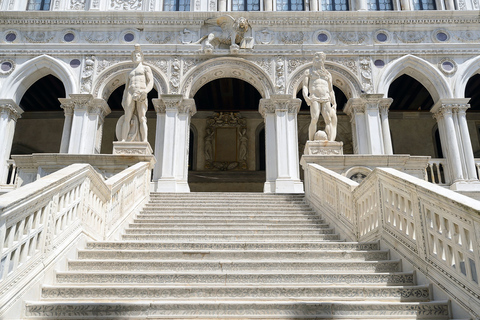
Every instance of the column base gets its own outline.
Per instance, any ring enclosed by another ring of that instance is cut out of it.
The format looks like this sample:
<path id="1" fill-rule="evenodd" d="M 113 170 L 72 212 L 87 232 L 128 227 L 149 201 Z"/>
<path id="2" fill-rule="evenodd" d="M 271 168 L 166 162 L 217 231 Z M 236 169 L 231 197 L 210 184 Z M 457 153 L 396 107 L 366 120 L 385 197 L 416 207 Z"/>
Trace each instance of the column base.
<path id="1" fill-rule="evenodd" d="M 187 181 L 181 181 L 173 179 L 161 179 L 156 181 L 152 181 L 151 186 L 151 192 L 173 193 L 189 193 L 190 189 Z"/>
<path id="2" fill-rule="evenodd" d="M 118 155 L 152 155 L 153 151 L 149 143 L 147 142 L 134 141 L 130 142 L 120 141 L 116 141 L 114 142 L 113 143 L 113 154 Z"/>
<path id="3" fill-rule="evenodd" d="M 451 190 L 458 191 L 475 191 L 480 192 L 480 181 L 476 180 L 478 181 L 458 181 L 453 183 L 450 187 Z"/>
<path id="4" fill-rule="evenodd" d="M 270 181 L 265 182 L 264 187 L 264 193 L 289 193 L 287 194 L 296 193 L 304 193 L 304 188 L 303 184 L 304 183 L 299 180 L 283 179 L 278 179 L 274 182 Z"/>
<path id="5" fill-rule="evenodd" d="M 332 141 L 324 140 L 316 140 L 312 141 L 310 140 L 306 142 L 304 152 L 305 155 L 343 155 L 343 142 Z"/>

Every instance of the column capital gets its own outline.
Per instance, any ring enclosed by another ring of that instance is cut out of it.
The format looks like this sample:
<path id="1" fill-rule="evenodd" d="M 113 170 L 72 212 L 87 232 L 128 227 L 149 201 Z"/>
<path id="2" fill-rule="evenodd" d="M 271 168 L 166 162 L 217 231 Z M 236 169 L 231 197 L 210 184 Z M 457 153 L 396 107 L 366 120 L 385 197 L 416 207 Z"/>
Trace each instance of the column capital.
<path id="1" fill-rule="evenodd" d="M 69 97 L 71 98 L 58 98 L 61 104 L 61 108 L 64 108 L 65 115 L 70 114 L 74 112 L 74 110 L 85 110 L 89 113 L 96 114 L 103 118 L 111 112 L 111 110 L 105 100 L 100 98 L 95 98 L 90 94 L 70 94 Z"/>
<path id="2" fill-rule="evenodd" d="M 360 97 L 354 98 L 350 98 L 345 106 L 344 111 L 347 115 L 352 116 L 359 112 L 364 112 L 368 109 L 388 110 L 393 100 L 392 98 L 384 98 L 384 94 L 361 94 Z"/>
<path id="3" fill-rule="evenodd" d="M 176 110 L 180 113 L 188 113 L 191 117 L 197 112 L 196 107 L 194 99 L 184 98 L 183 94 L 162 94 L 159 99 L 151 99 L 154 106 L 155 110 L 157 114 L 161 113 L 165 113 L 168 111 L 172 111 Z"/>
<path id="4" fill-rule="evenodd" d="M 433 113 L 435 118 L 441 118 L 446 112 L 450 113 L 454 111 L 466 111 L 470 106 L 468 103 L 471 98 L 446 98 L 442 99 L 439 99 L 430 110 L 431 113 Z"/>
<path id="5" fill-rule="evenodd" d="M 24 111 L 16 104 L 14 100 L 10 99 L 0 99 L 0 113 L 3 114 L 7 114 L 10 120 L 11 119 L 17 121 L 21 116 L 21 115 Z"/>
<path id="6" fill-rule="evenodd" d="M 280 111 L 297 114 L 301 106 L 301 100 L 297 98 L 292 98 L 292 96 L 287 94 L 274 94 L 276 95 L 271 95 L 269 99 L 264 98 L 260 99 L 259 110 L 263 117 L 265 117 L 267 113 L 274 113 Z"/>

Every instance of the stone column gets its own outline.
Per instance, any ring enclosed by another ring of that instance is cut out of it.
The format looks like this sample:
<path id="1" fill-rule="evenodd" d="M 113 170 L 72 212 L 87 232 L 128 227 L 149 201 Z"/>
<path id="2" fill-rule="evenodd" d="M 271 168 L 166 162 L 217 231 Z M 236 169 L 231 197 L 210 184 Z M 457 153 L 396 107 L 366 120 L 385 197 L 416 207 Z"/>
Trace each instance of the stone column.
<path id="1" fill-rule="evenodd" d="M 68 154 L 92 154 L 99 153 L 99 134 L 101 137 L 101 129 L 103 125 L 104 117 L 111 112 L 105 100 L 99 98 L 95 98 L 90 94 L 70 94 L 70 98 L 61 98 L 59 99 L 64 109 L 69 108 L 73 109 L 70 132 L 68 134 L 68 127 L 65 125 L 62 137 L 62 148 L 66 148 L 66 144 L 63 140 L 64 137 L 68 136 Z M 67 123 L 67 119 L 64 121 Z"/>
<path id="2" fill-rule="evenodd" d="M 368 9 L 367 0 L 356 0 L 356 10 L 359 11 L 367 11 Z"/>
<path id="3" fill-rule="evenodd" d="M 196 112 L 195 103 L 193 99 L 186 99 L 180 94 L 162 94 L 160 99 L 152 99 L 157 115 L 157 122 L 154 154 L 157 160 L 154 168 L 153 179 L 153 191 L 160 192 L 190 192 L 187 180 L 188 178 L 188 159 L 190 122 L 191 118 Z"/>
<path id="4" fill-rule="evenodd" d="M 5 184 L 7 180 L 8 174 L 8 166 L 7 161 L 10 157 L 13 140 L 15 129 L 16 121 L 20 118 L 23 111 L 13 100 L 9 99 L 1 99 L 0 102 L 0 162 L 0 184 Z"/>
<path id="5" fill-rule="evenodd" d="M 318 0 L 310 0 L 310 11 L 317 12 L 315 11 L 319 11 L 319 5 Z"/>
<path id="6" fill-rule="evenodd" d="M 292 98 L 290 95 L 272 95 L 270 99 L 260 99 L 259 111 L 264 118 L 265 123 L 266 141 L 266 180 L 264 188 L 264 193 L 304 193 L 303 184 L 300 180 L 299 169 L 298 141 L 297 124 L 297 114 L 301 104 L 301 99 Z"/>
<path id="7" fill-rule="evenodd" d="M 264 0 L 264 11 L 273 11 L 273 0 Z"/>
<path id="8" fill-rule="evenodd" d="M 360 154 L 370 154 L 374 155 L 393 154 L 392 149 L 389 125 L 388 122 L 388 108 L 393 100 L 390 98 L 383 98 L 383 94 L 363 94 L 358 98 L 350 98 L 344 110 L 350 117 L 352 125 L 353 139 L 355 153 Z"/>
<path id="9" fill-rule="evenodd" d="M 468 104 L 469 98 L 454 98 L 450 99 L 441 99 L 432 107 L 431 111 L 437 121 L 441 140 L 443 154 L 445 155 L 450 177 L 452 181 L 451 189 L 461 191 L 465 191 L 480 190 L 480 183 L 477 178 L 472 146 L 466 120 L 466 110 L 470 107 Z"/>
<path id="10" fill-rule="evenodd" d="M 71 103 L 61 104 L 61 108 L 63 108 L 65 117 L 63 130 L 60 149 L 60 153 L 68 153 L 68 151 L 70 140 L 71 130 L 73 118 L 73 104 Z"/>

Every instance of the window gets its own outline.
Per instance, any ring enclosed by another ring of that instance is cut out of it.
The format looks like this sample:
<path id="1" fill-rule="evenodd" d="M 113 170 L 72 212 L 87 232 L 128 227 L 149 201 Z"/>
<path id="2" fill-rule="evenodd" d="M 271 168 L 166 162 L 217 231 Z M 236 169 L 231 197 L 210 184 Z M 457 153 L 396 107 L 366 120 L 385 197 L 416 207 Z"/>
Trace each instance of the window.
<path id="1" fill-rule="evenodd" d="M 375 11 L 384 11 L 393 10 L 393 4 L 391 0 L 368 0 L 368 10 Z"/>
<path id="2" fill-rule="evenodd" d="M 304 5 L 303 0 L 277 0 L 277 5 L 276 7 L 277 11 L 303 11 L 304 9 Z"/>
<path id="3" fill-rule="evenodd" d="M 190 0 L 164 0 L 164 11 L 190 11 Z"/>
<path id="4" fill-rule="evenodd" d="M 260 11 L 260 1 L 258 0 L 232 0 L 232 11 Z"/>
<path id="5" fill-rule="evenodd" d="M 348 0 L 323 0 L 322 3 L 322 11 L 348 11 L 349 9 L 348 4 Z"/>
<path id="6" fill-rule="evenodd" d="M 414 0 L 414 10 L 436 10 L 436 7 L 435 0 Z"/>
<path id="7" fill-rule="evenodd" d="M 39 10 L 48 11 L 50 8 L 50 4 L 51 0 L 29 0 L 27 8 L 27 10 Z"/>

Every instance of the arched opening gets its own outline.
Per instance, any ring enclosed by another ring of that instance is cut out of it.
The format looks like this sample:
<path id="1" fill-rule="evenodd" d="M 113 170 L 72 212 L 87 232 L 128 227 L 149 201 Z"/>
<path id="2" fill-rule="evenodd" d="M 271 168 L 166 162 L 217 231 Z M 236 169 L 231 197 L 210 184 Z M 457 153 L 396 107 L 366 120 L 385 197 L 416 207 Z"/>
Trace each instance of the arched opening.
<path id="1" fill-rule="evenodd" d="M 262 192 L 265 180 L 265 158 L 259 157 L 260 135 L 257 131 L 258 126 L 263 123 L 263 119 L 258 110 L 259 102 L 262 97 L 258 90 L 248 82 L 235 78 L 220 78 L 206 83 L 198 90 L 194 96 L 197 112 L 190 120 L 197 130 L 196 155 L 196 162 L 191 166 L 196 169 L 189 172 L 189 184 L 191 191 L 205 191 Z M 263 139 L 263 149 L 266 143 Z M 263 160 L 263 165 L 257 162 Z"/>
<path id="2" fill-rule="evenodd" d="M 351 126 L 349 118 L 343 111 L 348 99 L 342 90 L 336 86 L 333 87 L 337 104 L 337 117 L 338 121 L 337 126 L 337 136 L 336 141 L 343 141 L 343 150 L 344 154 L 353 154 L 353 147 Z M 302 92 L 302 88 L 301 85 L 297 93 L 296 98 L 303 100 L 301 106 L 298 116 L 298 136 L 299 154 L 302 155 L 304 151 L 304 147 L 308 138 L 308 127 L 311 119 L 310 110 L 304 99 Z M 318 129 L 324 130 L 325 125 L 324 121 L 321 116 L 318 123 Z"/>
<path id="3" fill-rule="evenodd" d="M 11 154 L 19 155 L 37 153 L 59 153 L 60 147 L 64 122 L 65 117 L 58 98 L 65 98 L 66 92 L 63 83 L 56 77 L 52 75 L 46 75 L 31 85 L 24 94 L 19 105 L 24 111 L 21 118 L 17 120 L 12 146 Z"/>
<path id="4" fill-rule="evenodd" d="M 118 119 L 125 113 L 121 104 L 124 91 L 125 91 L 125 84 L 115 89 L 108 98 L 107 103 L 112 112 L 105 117 L 103 130 L 101 150 L 101 154 L 112 154 L 113 148 L 113 142 L 117 140 L 115 132 Z M 147 116 L 148 136 L 148 141 L 151 147 L 154 147 L 156 127 L 156 117 L 152 99 L 158 99 L 158 91 L 154 88 L 147 94 L 148 106 Z"/>
<path id="5" fill-rule="evenodd" d="M 480 74 L 476 74 L 471 77 L 467 83 L 465 91 L 465 97 L 470 99 L 469 103 L 471 108 L 467 110 L 467 121 L 469 126 L 470 132 L 470 136 L 475 159 L 476 158 L 480 158 Z"/>
<path id="6" fill-rule="evenodd" d="M 435 157 L 437 148 L 435 138 L 431 135 L 436 122 L 429 111 L 434 104 L 434 100 L 429 92 L 420 82 L 408 75 L 404 74 L 391 83 L 388 92 L 388 97 L 393 98 L 393 102 L 390 107 L 389 118 L 393 149 L 395 154 L 404 154 L 428 156 Z"/>

